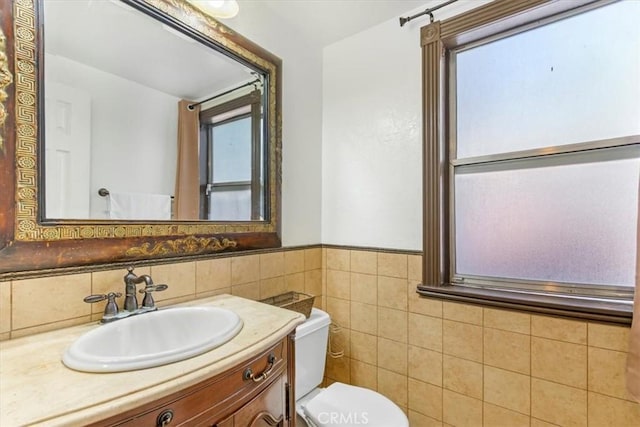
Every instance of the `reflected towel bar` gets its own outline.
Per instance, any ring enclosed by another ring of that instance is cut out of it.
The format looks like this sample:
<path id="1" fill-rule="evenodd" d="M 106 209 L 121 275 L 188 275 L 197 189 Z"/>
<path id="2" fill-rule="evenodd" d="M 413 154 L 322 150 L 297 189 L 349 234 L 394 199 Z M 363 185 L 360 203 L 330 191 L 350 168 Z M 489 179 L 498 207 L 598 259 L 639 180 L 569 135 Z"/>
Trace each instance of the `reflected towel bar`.
<path id="1" fill-rule="evenodd" d="M 105 188 L 101 188 L 98 190 L 98 194 L 103 197 L 106 197 L 110 195 L 110 191 Z M 174 200 L 174 196 L 170 196 L 170 197 L 172 201 Z"/>

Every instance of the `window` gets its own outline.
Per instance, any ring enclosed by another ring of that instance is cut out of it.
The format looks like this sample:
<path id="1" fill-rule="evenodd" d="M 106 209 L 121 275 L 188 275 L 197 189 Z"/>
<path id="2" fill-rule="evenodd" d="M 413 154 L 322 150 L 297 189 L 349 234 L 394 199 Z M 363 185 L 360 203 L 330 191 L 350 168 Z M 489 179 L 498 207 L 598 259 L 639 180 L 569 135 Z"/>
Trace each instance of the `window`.
<path id="1" fill-rule="evenodd" d="M 264 218 L 262 214 L 264 205 L 263 177 L 261 137 L 260 91 L 255 91 L 249 94 L 232 100 L 220 105 L 203 110 L 200 114 L 201 138 L 201 152 L 206 152 L 207 156 L 201 156 L 200 175 L 201 209 L 201 218 L 212 220 L 259 220 Z"/>
<path id="2" fill-rule="evenodd" d="M 470 287 L 476 295 L 486 290 L 532 295 L 630 301 L 634 291 L 640 167 L 640 29 L 633 18 L 640 15 L 640 2 L 628 1 L 588 3 L 577 10 L 550 11 L 551 3 L 527 11 L 526 6 L 510 15 L 500 15 L 508 2 L 498 0 L 489 6 L 497 20 L 473 26 L 473 11 L 456 22 L 467 20 L 470 24 L 460 33 L 447 33 L 447 20 L 442 25 L 440 37 L 424 48 L 427 84 L 437 79 L 439 90 L 425 89 L 427 104 L 440 111 L 426 114 L 425 161 L 433 168 L 425 173 L 425 257 L 434 256 L 436 260 L 425 260 L 425 286 L 455 285 L 451 288 Z M 439 45 L 447 52 L 443 59 L 435 58 Z"/>

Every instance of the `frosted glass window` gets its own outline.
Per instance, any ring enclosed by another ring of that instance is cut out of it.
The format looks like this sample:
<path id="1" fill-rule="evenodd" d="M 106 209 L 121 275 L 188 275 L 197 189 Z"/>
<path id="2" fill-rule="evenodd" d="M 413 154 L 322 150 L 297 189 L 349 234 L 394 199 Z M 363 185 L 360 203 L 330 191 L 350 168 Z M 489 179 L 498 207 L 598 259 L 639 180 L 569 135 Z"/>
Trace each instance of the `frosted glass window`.
<path id="1" fill-rule="evenodd" d="M 236 120 L 213 127 L 213 183 L 245 181 L 251 181 L 252 162 L 251 117 Z"/>
<path id="2" fill-rule="evenodd" d="M 640 5 L 640 1 L 620 1 L 534 29 L 459 52 L 455 56 L 456 65 L 457 131 L 457 158 L 463 158 L 554 146 L 640 134 Z"/>
<path id="3" fill-rule="evenodd" d="M 455 176 L 455 252 L 456 274 L 463 275 L 586 284 L 630 286 L 634 285 L 638 205 L 638 187 L 640 171 L 640 147 L 636 146 L 541 159 L 535 159 L 457 168 Z"/>

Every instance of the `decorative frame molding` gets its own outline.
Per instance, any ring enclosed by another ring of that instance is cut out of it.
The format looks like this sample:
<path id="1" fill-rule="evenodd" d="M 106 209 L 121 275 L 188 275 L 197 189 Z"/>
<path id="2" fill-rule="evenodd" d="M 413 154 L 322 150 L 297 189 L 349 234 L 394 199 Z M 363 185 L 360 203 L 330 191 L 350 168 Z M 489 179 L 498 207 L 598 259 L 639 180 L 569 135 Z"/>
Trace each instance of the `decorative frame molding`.
<path id="1" fill-rule="evenodd" d="M 16 82 L 15 86 L 16 160 L 15 182 L 16 194 L 15 235 L 16 240 L 42 240 L 50 236 L 58 236 L 65 233 L 55 229 L 44 229 L 38 226 L 37 215 L 37 168 L 38 116 L 37 112 L 38 92 L 38 72 L 36 47 L 37 43 L 36 12 L 34 2 L 30 0 L 18 0 L 14 3 L 15 69 Z"/>
<path id="2" fill-rule="evenodd" d="M 199 10 L 184 0 L 122 0 L 131 6 L 156 18 L 169 22 L 246 63 L 261 69 L 267 74 L 268 130 L 268 188 L 267 201 L 269 215 L 266 221 L 217 223 L 200 221 L 161 222 L 86 220 L 42 221 L 37 204 L 44 198 L 39 193 L 39 142 L 43 134 L 38 120 L 43 110 L 39 82 L 42 75 L 41 28 L 39 21 L 42 17 L 39 0 L 15 0 L 3 6 L 5 13 L 13 17 L 13 27 L 8 40 L 14 46 L 15 104 L 15 132 L 7 132 L 7 145 L 15 144 L 14 176 L 15 214 L 4 222 L 0 219 L 0 237 L 5 234 L 7 242 L 0 241 L 0 274 L 33 269 L 63 267 L 94 263 L 176 256 L 184 254 L 203 254 L 229 250 L 257 249 L 280 246 L 281 130 L 281 60 Z M 70 246 L 88 249 L 84 254 L 54 253 Z M 225 244 L 200 246 L 191 242 L 212 238 Z M 36 250 L 43 257 L 35 259 L 28 254 Z M 4 81 L 0 55 L 0 84 Z M 137 247 L 151 249 L 130 250 Z"/>
<path id="3" fill-rule="evenodd" d="M 4 124 L 7 117 L 7 113 L 5 105 L 8 95 L 5 89 L 13 82 L 13 76 L 9 68 L 6 50 L 6 38 L 3 31 L 0 28 L 0 130 L 4 128 Z M 4 139 L 2 134 L 0 132 L 0 152 L 4 152 Z"/>
<path id="4" fill-rule="evenodd" d="M 225 238 L 219 239 L 215 237 L 203 237 L 197 238 L 192 236 L 183 239 L 171 240 L 160 242 L 152 246 L 149 242 L 137 247 L 133 247 L 125 251 L 126 255 L 159 255 L 179 253 L 197 254 L 209 251 L 220 251 L 237 246 L 237 242 L 233 240 Z"/>

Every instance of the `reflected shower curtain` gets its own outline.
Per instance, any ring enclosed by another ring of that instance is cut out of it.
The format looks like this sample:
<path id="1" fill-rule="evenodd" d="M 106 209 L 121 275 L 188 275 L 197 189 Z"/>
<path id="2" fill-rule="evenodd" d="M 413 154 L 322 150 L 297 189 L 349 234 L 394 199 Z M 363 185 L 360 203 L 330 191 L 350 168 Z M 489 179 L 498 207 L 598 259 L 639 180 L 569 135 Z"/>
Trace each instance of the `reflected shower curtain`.
<path id="1" fill-rule="evenodd" d="M 637 240 L 638 244 L 636 252 L 636 271 L 635 294 L 633 308 L 633 318 L 630 335 L 629 349 L 627 363 L 627 388 L 631 395 L 640 403 L 640 197 L 639 195 L 638 228 L 638 235 Z"/>
<path id="2" fill-rule="evenodd" d="M 199 218 L 199 118 L 200 106 L 195 106 L 192 111 L 188 107 L 194 101 L 181 100 L 178 105 L 178 141 L 177 163 L 175 197 L 175 212 L 174 217 L 177 219 L 184 219 L 195 220 Z"/>

